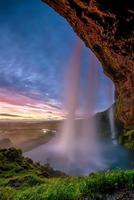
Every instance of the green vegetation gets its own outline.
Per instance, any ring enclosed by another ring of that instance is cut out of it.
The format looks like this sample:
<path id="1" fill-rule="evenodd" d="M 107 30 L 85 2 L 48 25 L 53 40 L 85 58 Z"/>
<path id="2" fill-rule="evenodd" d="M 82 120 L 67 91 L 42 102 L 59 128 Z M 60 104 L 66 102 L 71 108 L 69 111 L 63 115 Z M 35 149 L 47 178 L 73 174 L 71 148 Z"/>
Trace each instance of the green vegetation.
<path id="1" fill-rule="evenodd" d="M 125 147 L 129 149 L 134 150 L 134 130 L 130 130 L 131 129 L 133 129 L 133 127 L 129 127 L 125 125 L 127 124 L 124 124 L 124 129 L 121 133 L 120 136 L 121 144 L 125 146 Z M 116 116 L 116 118 L 120 118 L 119 117 L 121 111 L 122 97 L 120 93 L 118 96 L 118 99 L 116 101 L 116 105 L 115 109 L 116 108 L 115 112 Z M 129 129 L 129 130 L 125 130 L 128 129 Z M 123 130 L 123 127 L 122 128 Z"/>
<path id="2" fill-rule="evenodd" d="M 134 130 L 130 130 L 128 131 L 124 131 L 122 134 L 121 143 L 126 147 L 129 149 L 134 149 Z"/>
<path id="3" fill-rule="evenodd" d="M 63 173 L 54 170 L 48 165 L 42 166 L 36 162 L 36 164 L 30 159 L 23 157 L 21 151 L 13 148 L 6 150 L 0 150 L 0 200 L 77 200 L 81 200 L 85 198 L 98 199 L 103 199 L 103 195 L 111 193 L 118 189 L 123 188 L 133 188 L 134 184 L 134 170 L 121 170 L 102 172 L 97 173 L 84 177 L 71 177 L 67 176 Z"/>

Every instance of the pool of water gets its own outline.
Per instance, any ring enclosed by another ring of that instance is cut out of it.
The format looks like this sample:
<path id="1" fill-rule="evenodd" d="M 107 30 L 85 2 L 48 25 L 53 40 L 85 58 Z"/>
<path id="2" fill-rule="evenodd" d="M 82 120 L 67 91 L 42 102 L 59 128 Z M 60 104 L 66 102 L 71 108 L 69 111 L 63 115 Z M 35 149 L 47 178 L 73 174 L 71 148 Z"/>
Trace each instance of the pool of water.
<path id="1" fill-rule="evenodd" d="M 131 151 L 118 144 L 112 143 L 114 142 L 110 139 L 106 138 L 108 139 L 103 138 L 98 142 L 99 148 L 98 147 L 99 153 L 96 154 L 90 150 L 91 151 L 81 154 L 80 148 L 74 153 L 73 157 L 68 156 L 68 154 L 65 154 L 59 147 L 59 150 L 57 146 L 55 147 L 52 141 L 46 144 L 41 145 L 25 153 L 24 152 L 24 156 L 30 157 L 32 159 L 37 162 L 39 162 L 42 164 L 49 163 L 54 169 L 62 171 L 70 175 L 87 175 L 90 173 L 97 171 L 111 169 L 119 169 L 117 168 L 126 169 L 130 169 L 134 168 L 134 152 Z"/>

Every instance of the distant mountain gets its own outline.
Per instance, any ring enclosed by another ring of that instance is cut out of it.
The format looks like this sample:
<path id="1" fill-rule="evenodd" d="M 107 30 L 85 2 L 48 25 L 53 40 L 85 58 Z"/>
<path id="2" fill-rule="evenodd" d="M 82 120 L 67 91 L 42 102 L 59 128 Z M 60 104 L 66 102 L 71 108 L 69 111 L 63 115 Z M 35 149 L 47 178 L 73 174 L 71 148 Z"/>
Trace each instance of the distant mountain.
<path id="1" fill-rule="evenodd" d="M 22 116 L 10 114 L 0 113 L 0 116 L 11 117 L 20 117 Z"/>
<path id="2" fill-rule="evenodd" d="M 20 119 L 26 120 L 24 119 L 33 119 L 29 117 L 24 117 L 23 115 L 23 117 L 19 115 L 12 114 L 0 113 L 0 120 L 4 120 L 2 119 L 9 120 L 7 119 L 11 120 Z"/>

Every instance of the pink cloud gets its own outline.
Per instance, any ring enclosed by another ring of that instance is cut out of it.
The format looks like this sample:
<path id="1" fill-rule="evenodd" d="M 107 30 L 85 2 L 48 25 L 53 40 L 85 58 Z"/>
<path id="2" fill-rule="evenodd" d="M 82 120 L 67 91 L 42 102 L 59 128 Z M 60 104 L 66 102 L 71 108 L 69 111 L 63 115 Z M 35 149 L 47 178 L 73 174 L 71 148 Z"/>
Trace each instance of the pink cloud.
<path id="1" fill-rule="evenodd" d="M 21 116 L 23 118 L 42 118 L 47 119 L 52 118 L 59 118 L 63 117 L 64 114 L 61 108 L 51 104 L 48 101 L 44 100 L 45 101 L 37 100 L 33 99 L 24 95 L 18 93 L 13 90 L 9 90 L 8 88 L 0 88 L 0 114 L 9 114 Z"/>

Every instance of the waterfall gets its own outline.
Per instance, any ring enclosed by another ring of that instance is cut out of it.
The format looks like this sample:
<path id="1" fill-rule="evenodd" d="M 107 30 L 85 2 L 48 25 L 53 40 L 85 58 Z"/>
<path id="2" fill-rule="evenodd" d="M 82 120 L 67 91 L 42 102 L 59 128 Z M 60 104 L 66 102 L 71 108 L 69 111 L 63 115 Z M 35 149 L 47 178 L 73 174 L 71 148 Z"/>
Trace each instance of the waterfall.
<path id="1" fill-rule="evenodd" d="M 95 56 L 91 53 L 90 54 L 89 63 L 89 67 L 88 67 L 86 80 L 85 85 L 84 97 L 84 106 L 83 110 L 84 114 L 81 133 L 80 143 L 82 151 L 84 152 L 87 157 L 88 157 L 88 153 L 90 156 L 90 160 L 95 154 L 96 160 L 100 160 L 99 148 L 99 145 L 97 141 L 97 131 L 96 122 L 94 116 L 95 109 L 96 107 L 97 95 L 98 95 L 97 91 L 99 86 L 98 79 L 98 72 L 96 64 L 96 60 Z M 93 159 L 92 162 L 94 162 Z"/>
<path id="2" fill-rule="evenodd" d="M 114 116 L 114 110 L 113 105 L 109 110 L 108 114 L 109 116 L 110 128 L 111 134 L 111 138 L 113 142 L 113 144 L 117 144 L 117 134 L 115 125 Z"/>
<path id="3" fill-rule="evenodd" d="M 66 153 L 66 154 L 70 154 L 70 158 L 73 153 L 74 153 L 73 149 L 75 148 L 75 136 L 76 122 L 75 122 L 77 106 L 78 106 L 79 92 L 80 73 L 81 62 L 82 54 L 82 44 L 79 42 L 77 45 L 73 55 L 70 64 L 69 62 L 68 70 L 66 74 L 65 91 L 65 105 L 64 105 L 67 111 L 67 116 L 65 122 L 64 122 L 60 132 L 60 137 L 58 142 L 63 151 L 67 152 Z"/>
<path id="4" fill-rule="evenodd" d="M 96 64 L 96 58 L 91 53 L 89 61 L 89 66 L 87 70 L 87 75 L 83 92 L 84 96 L 84 100 L 83 113 L 81 120 L 77 118 L 77 111 L 79 106 L 80 92 L 81 69 L 82 51 L 82 44 L 78 43 L 73 56 L 70 63 L 68 67 L 68 73 L 66 73 L 66 80 L 67 78 L 65 89 L 65 107 L 67 111 L 67 116 L 63 123 L 59 133 L 56 139 L 54 139 L 52 143 L 49 147 L 49 151 L 51 152 L 50 159 L 50 163 L 55 166 L 59 169 L 63 170 L 68 173 L 74 175 L 87 174 L 94 171 L 99 170 L 104 168 L 104 164 L 102 160 L 99 145 L 97 139 L 97 130 L 96 126 L 97 126 L 95 119 L 93 116 L 95 111 L 97 96 L 99 88 L 98 79 L 98 72 Z"/>
<path id="5" fill-rule="evenodd" d="M 114 86 L 112 82 L 108 80 L 107 85 L 107 89 L 106 94 L 108 98 L 108 101 L 111 107 L 109 108 L 108 115 L 110 127 L 111 137 L 113 144 L 115 144 L 116 146 L 117 142 L 117 133 L 115 124 L 114 115 L 114 104 L 113 106 L 114 100 L 114 90 L 115 92 Z"/>

